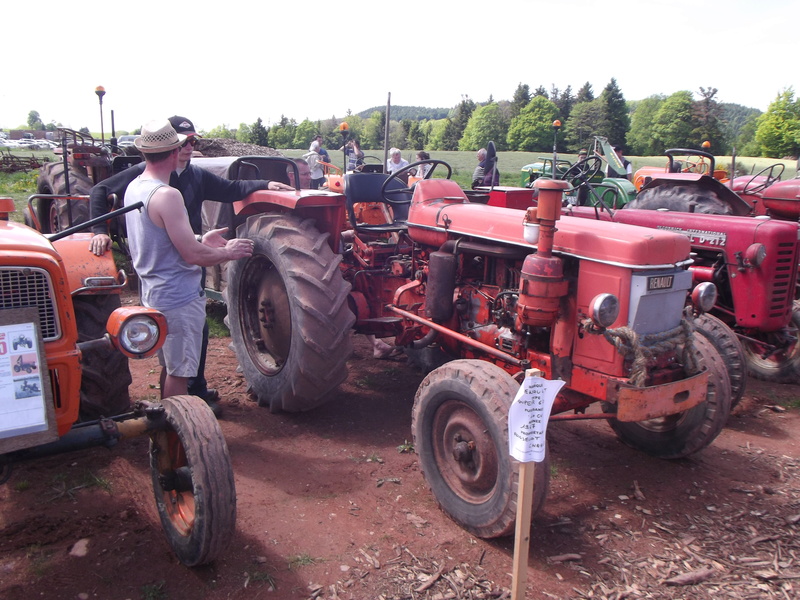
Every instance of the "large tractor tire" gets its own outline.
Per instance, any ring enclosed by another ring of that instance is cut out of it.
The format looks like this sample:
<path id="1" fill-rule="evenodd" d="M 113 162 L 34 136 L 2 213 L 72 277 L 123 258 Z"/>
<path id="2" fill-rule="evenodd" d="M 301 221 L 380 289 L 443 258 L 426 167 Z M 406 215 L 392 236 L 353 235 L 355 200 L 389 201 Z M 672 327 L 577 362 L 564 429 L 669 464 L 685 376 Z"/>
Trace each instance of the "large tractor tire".
<path id="1" fill-rule="evenodd" d="M 127 357 L 117 350 L 97 348 L 82 351 L 80 403 L 80 419 L 84 421 L 113 416 L 126 412 L 130 409 L 129 386 L 132 380 Z M 106 323 L 112 312 L 121 305 L 119 295 L 113 294 L 77 296 L 73 298 L 79 341 L 95 340 L 103 337 L 106 332 Z"/>
<path id="2" fill-rule="evenodd" d="M 455 360 L 436 369 L 426 376 L 416 394 L 412 415 L 412 434 L 423 474 L 438 504 L 454 521 L 479 538 L 490 538 L 511 534 L 515 525 L 518 497 L 519 463 L 509 457 L 508 412 L 519 386 L 509 374 L 494 364 L 477 360 Z M 543 462 L 535 463 L 533 512 L 538 511 L 544 503 L 549 483 L 549 452 Z"/>
<path id="3" fill-rule="evenodd" d="M 731 410 L 731 390 L 727 371 L 722 358 L 712 343 L 703 336 L 695 336 L 693 342 L 696 355 L 700 363 L 708 369 L 709 375 L 706 400 L 695 407 L 674 415 L 638 422 L 622 422 L 612 418 L 608 422 L 621 441 L 634 448 L 656 457 L 666 459 L 684 458 L 701 450 L 711 444 L 724 427 Z M 614 411 L 612 407 L 604 403 L 605 412 Z"/>
<path id="4" fill-rule="evenodd" d="M 716 317 L 708 314 L 704 314 L 696 318 L 694 322 L 697 333 L 703 336 L 711 342 L 717 350 L 722 358 L 729 377 L 731 388 L 731 408 L 736 407 L 744 395 L 747 379 L 747 361 L 744 348 L 738 337 L 726 324 Z"/>
<path id="5" fill-rule="evenodd" d="M 352 352 L 350 330 L 356 318 L 348 306 L 349 285 L 343 278 L 339 268 L 341 256 L 334 254 L 327 241 L 329 235 L 320 233 L 310 220 L 291 215 L 253 215 L 238 228 L 237 236 L 254 240 L 254 252 L 252 257 L 230 263 L 229 284 L 226 292 L 232 341 L 246 379 L 262 406 L 269 406 L 271 411 L 301 412 L 312 409 L 326 402 L 329 392 L 347 378 L 346 362 Z"/>
<path id="6" fill-rule="evenodd" d="M 39 199 L 35 207 L 36 213 L 42 228 L 42 233 L 56 233 L 70 226 L 70 211 L 73 224 L 78 224 L 89 220 L 89 201 L 75 200 L 57 202 L 51 199 Z M 41 168 L 37 181 L 37 193 L 51 195 L 66 195 L 67 175 L 62 161 L 47 164 Z M 93 185 L 92 180 L 81 173 L 68 170 L 70 195 L 88 195 Z"/>
<path id="7" fill-rule="evenodd" d="M 664 209 L 676 212 L 691 212 L 707 214 L 732 214 L 730 207 L 723 201 L 713 191 L 693 188 L 684 185 L 672 186 L 664 185 L 641 190 L 634 200 L 628 203 L 626 208 L 651 210 Z"/>
<path id="8" fill-rule="evenodd" d="M 171 547 L 184 565 L 192 567 L 213 561 L 227 548 L 234 534 L 236 519 L 236 492 L 230 456 L 222 431 L 212 411 L 204 401 L 192 396 L 175 396 L 161 400 L 165 410 L 166 428 L 151 434 L 150 462 L 155 500 L 165 534 Z"/>
<path id="9" fill-rule="evenodd" d="M 742 340 L 749 373 L 757 379 L 777 383 L 800 383 L 800 302 L 795 301 L 790 322 L 783 331 L 752 335 L 752 339 Z M 758 337 L 762 338 L 765 344 L 769 346 L 776 346 L 783 349 L 764 357 L 765 346 L 756 341 Z"/>

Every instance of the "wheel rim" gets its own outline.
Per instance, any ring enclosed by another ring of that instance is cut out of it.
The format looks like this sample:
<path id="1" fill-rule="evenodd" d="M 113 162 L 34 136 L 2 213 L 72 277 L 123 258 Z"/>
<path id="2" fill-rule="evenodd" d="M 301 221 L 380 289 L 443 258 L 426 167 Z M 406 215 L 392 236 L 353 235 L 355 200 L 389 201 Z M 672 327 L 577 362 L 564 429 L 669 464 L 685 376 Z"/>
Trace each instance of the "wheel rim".
<path id="1" fill-rule="evenodd" d="M 153 451 L 156 455 L 158 468 L 158 477 L 166 515 L 177 533 L 184 536 L 190 535 L 195 521 L 195 509 L 194 490 L 184 448 L 179 436 L 173 431 L 158 432 L 152 437 L 153 445 Z"/>
<path id="2" fill-rule="evenodd" d="M 484 421 L 476 412 L 465 403 L 455 400 L 446 400 L 437 410 L 432 422 L 433 453 L 436 466 L 450 489 L 463 500 L 475 504 L 483 502 L 491 496 L 496 486 L 498 477 L 498 457 L 494 442 Z"/>
<path id="3" fill-rule="evenodd" d="M 58 209 L 56 201 L 50 201 L 47 213 L 48 223 L 50 228 L 50 232 L 55 233 L 60 231 L 59 221 L 58 214 Z"/>
<path id="4" fill-rule="evenodd" d="M 642 421 L 638 421 L 635 423 L 644 429 L 653 433 L 665 433 L 678 429 L 684 419 L 687 411 L 685 411 L 680 413 Z"/>
<path id="5" fill-rule="evenodd" d="M 265 375 L 273 376 L 279 372 L 287 362 L 291 344 L 292 329 L 290 300 L 282 278 L 274 264 L 263 256 L 257 256 L 248 261 L 242 280 L 242 290 L 239 311 L 241 316 L 244 344 L 253 364 Z"/>
<path id="6" fill-rule="evenodd" d="M 778 370 L 782 365 L 796 361 L 800 352 L 800 345 L 797 338 L 798 331 L 792 327 L 794 337 L 779 335 L 781 334 L 768 335 L 764 343 L 743 339 L 743 346 L 749 362 L 763 370 Z M 770 353 L 765 358 L 764 353 Z"/>

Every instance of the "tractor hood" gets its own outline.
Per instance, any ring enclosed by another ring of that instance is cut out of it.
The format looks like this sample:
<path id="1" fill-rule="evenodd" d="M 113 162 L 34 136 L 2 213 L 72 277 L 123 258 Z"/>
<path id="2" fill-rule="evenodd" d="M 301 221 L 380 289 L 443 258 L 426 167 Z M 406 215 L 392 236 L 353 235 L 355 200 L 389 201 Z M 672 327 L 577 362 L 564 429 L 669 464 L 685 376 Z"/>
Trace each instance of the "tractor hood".
<path id="1" fill-rule="evenodd" d="M 416 184 L 408 219 L 408 233 L 413 240 L 428 245 L 440 245 L 452 238 L 467 236 L 475 239 L 526 247 L 535 252 L 536 246 L 525 241 L 523 237 L 523 221 L 526 211 L 471 203 L 456 182 L 443 179 L 422 180 Z M 665 231 L 647 230 L 629 225 L 597 221 L 564 216 L 557 224 L 553 252 L 597 262 L 612 263 L 636 269 L 649 269 L 682 264 L 689 258 L 690 242 L 685 236 Z"/>
<path id="2" fill-rule="evenodd" d="M 800 179 L 790 179 L 792 180 L 781 181 L 772 185 L 763 192 L 762 199 L 765 207 L 772 213 L 779 217 L 797 220 L 800 215 Z"/>
<path id="3" fill-rule="evenodd" d="M 15 254 L 24 255 L 28 255 L 36 253 L 42 253 L 48 255 L 53 258 L 58 259 L 58 255 L 49 241 L 42 234 L 27 226 L 13 221 L 0 221 L 0 255 L 5 256 L 10 256 Z"/>

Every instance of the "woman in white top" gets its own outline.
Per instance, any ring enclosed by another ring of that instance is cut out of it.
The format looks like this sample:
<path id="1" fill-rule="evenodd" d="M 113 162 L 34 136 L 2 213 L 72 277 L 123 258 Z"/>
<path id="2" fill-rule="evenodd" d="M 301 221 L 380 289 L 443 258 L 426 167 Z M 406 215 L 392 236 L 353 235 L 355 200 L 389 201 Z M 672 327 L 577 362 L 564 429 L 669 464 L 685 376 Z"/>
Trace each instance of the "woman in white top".
<path id="1" fill-rule="evenodd" d="M 402 158 L 402 155 L 400 150 L 396 148 L 391 148 L 389 153 L 390 157 L 387 163 L 387 172 L 391 174 L 400 170 L 409 165 L 408 161 Z"/>

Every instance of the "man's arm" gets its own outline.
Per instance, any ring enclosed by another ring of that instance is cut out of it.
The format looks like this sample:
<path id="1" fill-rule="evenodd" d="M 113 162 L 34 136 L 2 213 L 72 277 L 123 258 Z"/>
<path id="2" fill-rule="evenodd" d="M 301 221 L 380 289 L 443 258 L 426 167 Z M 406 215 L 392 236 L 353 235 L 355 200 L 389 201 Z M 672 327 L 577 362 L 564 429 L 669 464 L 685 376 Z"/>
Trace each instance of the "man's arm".
<path id="1" fill-rule="evenodd" d="M 144 169 L 144 162 L 130 167 L 104 180 L 92 187 L 89 194 L 90 212 L 90 218 L 95 218 L 103 215 L 109 213 L 108 196 L 115 193 L 121 200 L 128 186 Z M 97 234 L 101 233 L 108 234 L 108 228 L 107 223 L 100 223 L 92 227 L 92 231 Z"/>
<path id="2" fill-rule="evenodd" d="M 263 180 L 228 180 L 202 168 L 198 168 L 203 173 L 203 200 L 210 200 L 225 203 L 232 203 L 243 199 L 255 191 L 262 190 L 279 190 L 294 191 L 293 187 L 277 181 Z"/>
<path id="3" fill-rule="evenodd" d="M 128 185 L 144 170 L 144 161 L 106 179 L 92 187 L 89 194 L 90 218 L 95 218 L 109 213 L 108 196 L 115 193 L 122 200 Z M 89 250 L 97 256 L 101 256 L 111 248 L 112 241 L 109 235 L 108 222 L 104 221 L 92 226 L 93 237 L 90 241 Z"/>
<path id="4" fill-rule="evenodd" d="M 205 267 L 215 265 L 230 260 L 235 260 L 252 254 L 253 240 L 236 238 L 228 241 L 224 246 L 220 247 L 207 245 L 197 241 L 193 232 L 179 191 L 170 187 L 161 187 L 153 195 L 148 205 L 148 215 L 154 224 L 165 229 L 173 244 L 183 259 L 188 263 Z"/>

